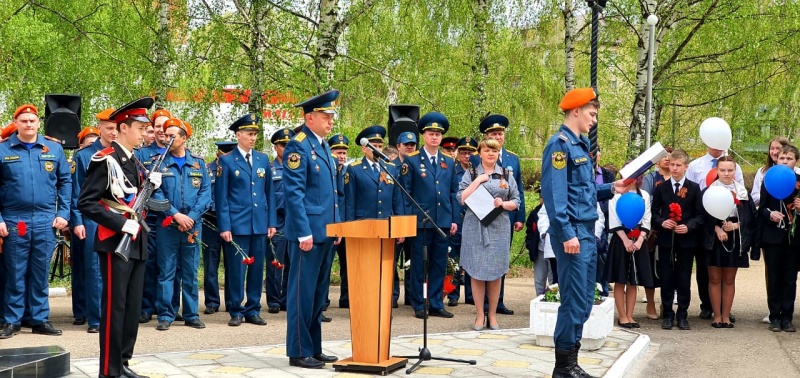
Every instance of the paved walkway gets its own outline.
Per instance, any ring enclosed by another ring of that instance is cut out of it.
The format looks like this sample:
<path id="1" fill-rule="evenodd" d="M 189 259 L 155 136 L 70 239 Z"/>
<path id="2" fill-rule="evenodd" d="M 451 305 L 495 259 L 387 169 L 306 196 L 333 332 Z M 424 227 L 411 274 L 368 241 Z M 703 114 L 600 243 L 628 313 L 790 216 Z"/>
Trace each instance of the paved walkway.
<path id="1" fill-rule="evenodd" d="M 435 361 L 426 361 L 413 377 L 453 376 L 458 377 L 549 377 L 554 365 L 554 349 L 536 346 L 528 329 L 451 333 L 430 335 L 428 339 L 428 347 L 433 356 L 472 360 L 477 360 L 477 365 Z M 329 363 L 325 369 L 313 370 L 291 367 L 285 353 L 285 345 L 268 345 L 251 347 L 142 355 L 137 355 L 131 362 L 132 369 L 138 373 L 154 378 L 215 377 L 365 377 L 367 374 L 337 373 Z M 620 362 L 611 375 L 622 376 L 633 360 L 630 356 L 619 358 L 636 342 L 636 354 L 644 350 L 639 348 L 647 345 L 647 337 L 616 328 L 601 349 L 593 352 L 581 352 L 579 362 L 587 372 L 596 376 L 604 376 L 615 363 Z M 418 336 L 405 336 L 392 339 L 391 349 L 392 355 L 416 355 L 424 340 Z M 96 377 L 98 373 L 98 360 L 94 358 L 72 360 L 72 377 Z M 323 343 L 324 353 L 346 358 L 351 355 L 351 343 L 347 341 L 329 341 Z M 405 368 L 394 371 L 393 376 L 406 376 Z M 409 367 L 416 360 L 409 360 Z"/>

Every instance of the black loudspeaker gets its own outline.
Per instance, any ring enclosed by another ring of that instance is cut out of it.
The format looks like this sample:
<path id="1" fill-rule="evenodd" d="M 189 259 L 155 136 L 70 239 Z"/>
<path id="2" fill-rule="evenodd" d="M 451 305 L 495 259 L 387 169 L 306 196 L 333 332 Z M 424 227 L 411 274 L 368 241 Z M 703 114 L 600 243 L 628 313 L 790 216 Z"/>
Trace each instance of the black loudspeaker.
<path id="1" fill-rule="evenodd" d="M 81 131 L 81 99 L 80 95 L 62 94 L 45 94 L 45 135 L 59 140 L 64 149 L 75 149 L 79 147 L 78 133 Z"/>
<path id="2" fill-rule="evenodd" d="M 389 145 L 395 146 L 398 137 L 401 133 L 408 132 L 415 133 L 419 142 L 417 123 L 420 117 L 420 110 L 418 105 L 406 105 L 396 104 L 389 106 L 389 119 L 388 123 Z"/>

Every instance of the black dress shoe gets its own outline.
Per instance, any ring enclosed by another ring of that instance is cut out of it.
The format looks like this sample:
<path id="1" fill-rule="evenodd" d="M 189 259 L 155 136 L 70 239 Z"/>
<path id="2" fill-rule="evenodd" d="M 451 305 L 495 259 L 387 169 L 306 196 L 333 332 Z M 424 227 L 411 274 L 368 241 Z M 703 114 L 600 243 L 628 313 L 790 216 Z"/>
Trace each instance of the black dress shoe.
<path id="1" fill-rule="evenodd" d="M 75 325 L 82 325 L 86 324 L 86 318 L 84 317 L 76 317 L 73 322 L 72 324 Z"/>
<path id="2" fill-rule="evenodd" d="M 794 325 L 789 321 L 782 321 L 781 324 L 781 329 L 785 332 L 796 332 L 796 329 Z"/>
<path id="3" fill-rule="evenodd" d="M 393 301 L 392 304 L 392 308 L 399 308 L 399 305 L 397 301 Z"/>
<path id="4" fill-rule="evenodd" d="M 454 307 L 458 306 L 458 300 L 449 299 L 447 305 L 449 307 Z"/>
<path id="5" fill-rule="evenodd" d="M 474 300 L 472 299 L 465 299 L 465 304 L 474 305 Z"/>
<path id="6" fill-rule="evenodd" d="M 280 308 L 278 307 L 269 307 L 268 309 L 268 313 L 272 314 L 276 314 L 280 312 Z"/>
<path id="7" fill-rule="evenodd" d="M 171 323 L 167 321 L 158 321 L 158 322 L 155 328 L 156 330 L 163 331 L 169 330 Z"/>
<path id="8" fill-rule="evenodd" d="M 498 308 L 496 312 L 498 313 L 496 314 L 509 315 L 514 315 L 514 311 L 505 307 L 501 308 Z"/>
<path id="9" fill-rule="evenodd" d="M 303 368 L 314 369 L 319 369 L 324 367 L 325 363 L 310 357 L 294 358 L 290 357 L 290 366 L 294 366 Z"/>
<path id="10" fill-rule="evenodd" d="M 424 319 L 425 315 L 425 311 L 423 310 L 417 310 L 419 311 L 415 311 L 415 317 L 419 319 Z"/>
<path id="11" fill-rule="evenodd" d="M 267 325 L 267 322 L 262 318 L 258 315 L 255 315 L 251 316 L 245 317 L 245 322 L 248 323 L 257 325 L 262 326 Z"/>
<path id="12" fill-rule="evenodd" d="M 6 339 L 10 338 L 14 335 L 20 331 L 21 327 L 20 325 L 16 325 L 9 323 L 7 323 L 0 332 L 0 339 Z"/>
<path id="13" fill-rule="evenodd" d="M 332 318 L 328 317 L 323 314 L 321 314 L 321 321 L 324 322 L 331 322 L 332 320 Z"/>
<path id="14" fill-rule="evenodd" d="M 329 363 L 335 362 L 338 361 L 338 357 L 334 356 L 329 356 L 322 353 L 314 355 L 314 359 L 315 359 L 322 362 Z"/>
<path id="15" fill-rule="evenodd" d="M 713 312 L 710 310 L 701 310 L 699 317 L 701 319 L 708 320 L 712 319 L 713 315 Z"/>
<path id="16" fill-rule="evenodd" d="M 280 311 L 285 311 L 283 312 L 287 311 L 287 310 L 286 306 L 280 306 Z"/>
<path id="17" fill-rule="evenodd" d="M 617 324 L 618 324 L 619 327 L 626 328 L 628 329 L 633 328 L 633 327 L 631 323 L 622 323 L 618 320 Z"/>
<path id="18" fill-rule="evenodd" d="M 736 320 L 735 316 L 731 313 L 730 315 L 729 313 L 729 319 L 731 323 L 735 323 L 736 321 Z"/>
<path id="19" fill-rule="evenodd" d="M 140 323 L 147 323 L 152 319 L 152 315 L 142 313 L 144 314 L 140 314 L 138 321 Z"/>
<path id="20" fill-rule="evenodd" d="M 674 319 L 666 318 L 662 320 L 662 323 L 661 328 L 667 330 L 671 330 L 673 327 L 673 320 Z"/>
<path id="21" fill-rule="evenodd" d="M 231 320 L 228 323 L 229 326 L 240 326 L 242 322 L 243 318 L 242 316 L 232 316 Z"/>
<path id="22" fill-rule="evenodd" d="M 689 330 L 691 329 L 689 323 L 687 319 L 679 319 L 678 322 L 678 328 L 681 330 Z"/>
<path id="23" fill-rule="evenodd" d="M 88 326 L 87 331 L 87 333 L 99 333 L 99 326 Z"/>
<path id="24" fill-rule="evenodd" d="M 132 378 L 149 378 L 146 376 L 140 375 L 132 371 L 129 366 L 127 366 L 123 365 L 122 370 L 122 375 L 123 377 Z"/>
<path id="25" fill-rule="evenodd" d="M 198 319 L 194 319 L 192 320 L 186 320 L 184 323 L 185 326 L 188 326 L 197 329 L 202 329 L 206 328 L 206 326 L 203 322 Z"/>
<path id="26" fill-rule="evenodd" d="M 772 320 L 770 323 L 768 330 L 775 332 L 779 332 L 782 330 L 780 322 L 777 320 Z M 1 336 L 0 336 L 1 339 L 3 337 Z"/>
<path id="27" fill-rule="evenodd" d="M 58 336 L 62 335 L 62 331 L 54 328 L 50 322 L 46 322 L 32 327 L 32 333 L 37 334 L 53 336 Z"/>
<path id="28" fill-rule="evenodd" d="M 439 309 L 437 310 L 430 310 L 429 312 L 429 316 L 432 316 L 446 318 L 451 318 L 455 316 L 451 313 L 443 309 Z"/>
<path id="29" fill-rule="evenodd" d="M 349 310 L 349 301 L 339 301 L 339 308 L 348 308 Z"/>
<path id="30" fill-rule="evenodd" d="M 215 313 L 218 312 L 219 308 L 218 307 L 210 306 L 205 308 L 204 314 L 210 315 Z"/>
<path id="31" fill-rule="evenodd" d="M 175 321 L 184 321 L 184 319 L 182 315 L 180 314 L 176 314 L 175 319 Z"/>

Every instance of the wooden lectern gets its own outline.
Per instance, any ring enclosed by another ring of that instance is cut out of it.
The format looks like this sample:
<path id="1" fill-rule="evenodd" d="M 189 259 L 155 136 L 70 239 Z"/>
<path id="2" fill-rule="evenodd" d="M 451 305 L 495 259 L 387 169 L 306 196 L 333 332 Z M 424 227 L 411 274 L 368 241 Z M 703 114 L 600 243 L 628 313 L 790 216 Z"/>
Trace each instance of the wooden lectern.
<path id="1" fill-rule="evenodd" d="M 407 359 L 403 358 L 390 357 L 391 320 L 392 308 L 392 292 L 396 238 L 416 236 L 416 228 L 417 216 L 395 216 L 385 219 L 368 219 L 327 225 L 327 236 L 332 237 L 346 237 L 347 249 L 351 334 L 353 357 L 341 360 L 333 365 L 336 371 L 357 371 L 384 375 L 407 364 Z"/>

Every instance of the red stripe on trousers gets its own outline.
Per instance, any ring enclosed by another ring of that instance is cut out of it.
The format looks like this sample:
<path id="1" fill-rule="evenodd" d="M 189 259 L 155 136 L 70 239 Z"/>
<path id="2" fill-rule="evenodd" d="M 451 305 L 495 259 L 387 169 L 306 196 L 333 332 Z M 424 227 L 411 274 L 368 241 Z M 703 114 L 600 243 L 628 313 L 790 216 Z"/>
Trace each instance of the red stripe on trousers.
<path id="1" fill-rule="evenodd" d="M 107 301 L 106 310 L 107 312 L 105 328 L 105 348 L 104 357 L 105 357 L 103 369 L 105 375 L 109 375 L 109 359 L 110 337 L 110 326 L 112 302 L 112 258 L 111 253 L 106 253 L 107 257 Z"/>

